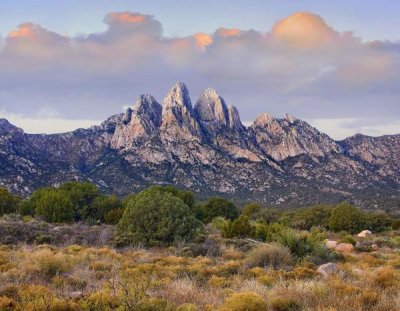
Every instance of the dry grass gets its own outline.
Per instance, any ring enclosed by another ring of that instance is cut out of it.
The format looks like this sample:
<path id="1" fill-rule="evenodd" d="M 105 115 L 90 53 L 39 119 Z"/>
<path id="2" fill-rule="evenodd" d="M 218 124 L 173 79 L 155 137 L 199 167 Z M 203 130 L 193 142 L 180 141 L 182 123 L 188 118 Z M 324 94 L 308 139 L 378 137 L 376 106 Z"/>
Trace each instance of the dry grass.
<path id="1" fill-rule="evenodd" d="M 277 245 L 260 246 L 246 252 L 238 250 L 231 246 L 221 245 L 221 255 L 209 257 L 179 257 L 176 249 L 147 249 L 139 248 L 120 251 L 107 247 L 98 248 L 74 245 L 59 247 L 44 246 L 0 246 L 0 310 L 190 310 L 338 310 L 361 311 L 369 310 L 386 311 L 400 310 L 400 251 L 394 248 L 382 248 L 372 253 L 353 253 L 346 255 L 344 262 L 338 264 L 339 272 L 325 279 L 316 272 L 316 266 L 306 260 L 294 262 L 287 248 Z"/>

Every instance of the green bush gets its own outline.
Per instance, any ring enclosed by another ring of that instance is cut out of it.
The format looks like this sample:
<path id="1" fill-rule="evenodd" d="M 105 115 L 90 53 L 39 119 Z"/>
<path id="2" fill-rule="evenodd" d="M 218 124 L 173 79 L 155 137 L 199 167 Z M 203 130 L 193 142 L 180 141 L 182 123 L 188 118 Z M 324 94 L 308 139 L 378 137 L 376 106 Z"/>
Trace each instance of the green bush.
<path id="1" fill-rule="evenodd" d="M 289 248 L 289 249 L 292 254 L 296 259 L 301 260 L 309 256 L 327 257 L 329 254 L 328 250 L 324 247 L 321 241 L 315 239 L 313 235 L 312 235 L 307 232 L 297 232 L 291 228 L 286 230 L 282 231 L 278 240 L 279 243 Z"/>
<path id="2" fill-rule="evenodd" d="M 96 219 L 96 215 L 93 215 L 91 206 L 94 200 L 100 195 L 100 190 L 93 184 L 88 182 L 84 182 L 70 181 L 72 182 L 67 182 L 60 186 L 60 190 L 64 190 L 68 195 L 73 205 L 74 213 L 74 220 L 82 220 L 90 218 Z"/>
<path id="3" fill-rule="evenodd" d="M 53 189 L 42 189 L 40 196 L 36 201 L 36 215 L 44 218 L 48 222 L 58 223 L 67 222 L 72 222 L 74 214 L 73 206 L 71 200 L 65 191 L 57 189 Z"/>
<path id="4" fill-rule="evenodd" d="M 83 219 L 92 219 L 94 220 L 105 221 L 105 215 L 112 210 L 118 210 L 122 209 L 122 202 L 116 195 L 108 196 L 101 195 L 96 197 L 91 204 L 86 209 L 82 211 L 82 215 Z"/>
<path id="5" fill-rule="evenodd" d="M 142 243 L 146 245 L 157 245 L 161 244 L 168 245 L 180 240 L 185 241 L 192 240 L 199 228 L 201 224 L 195 217 L 193 211 L 179 198 L 169 193 L 162 190 L 158 187 L 152 187 L 134 196 L 128 203 L 125 211 L 117 227 L 117 234 L 116 238 L 117 244 L 121 244 Z"/>
<path id="6" fill-rule="evenodd" d="M 18 213 L 22 216 L 34 216 L 35 214 L 35 205 L 29 200 L 22 200 L 18 205 L 17 209 Z"/>
<path id="7" fill-rule="evenodd" d="M 125 209 L 123 208 L 118 208 L 116 209 L 112 209 L 107 212 L 104 216 L 104 222 L 107 224 L 115 225 L 119 222 L 123 215 Z"/>
<path id="8" fill-rule="evenodd" d="M 228 298 L 220 309 L 222 311 L 255 311 L 266 310 L 267 306 L 265 302 L 257 293 L 253 292 L 243 292 L 234 294 Z"/>
<path id="9" fill-rule="evenodd" d="M 309 230 L 313 227 L 319 227 L 328 228 L 330 216 L 333 207 L 328 205 L 317 205 L 308 208 L 304 208 L 294 212 L 293 217 L 291 221 L 291 226 L 298 229 L 305 230 Z"/>
<path id="10" fill-rule="evenodd" d="M 15 196 L 8 191 L 8 190 L 4 188 L 0 188 L 0 216 L 4 215 L 5 214 L 15 213 L 17 209 L 18 204 L 20 200 L 17 196 Z"/>
<path id="11" fill-rule="evenodd" d="M 242 213 L 243 217 L 244 216 L 250 217 L 260 212 L 261 208 L 261 206 L 260 204 L 256 202 L 246 204 L 243 208 Z"/>
<path id="12" fill-rule="evenodd" d="M 222 217 L 226 219 L 233 220 L 239 216 L 239 212 L 236 206 L 230 201 L 223 198 L 213 197 L 208 200 L 207 203 L 202 206 L 203 218 L 202 220 L 206 223 L 210 223 L 214 217 Z"/>
<path id="13" fill-rule="evenodd" d="M 329 221 L 329 229 L 337 232 L 342 231 L 346 231 L 352 233 L 357 233 L 365 228 L 366 224 L 365 217 L 364 213 L 354 206 L 353 206 L 346 202 L 345 202 L 336 206 L 332 211 Z"/>
<path id="14" fill-rule="evenodd" d="M 227 226 L 224 227 L 222 232 L 224 237 L 229 238 L 237 237 L 240 238 L 250 237 L 254 237 L 255 231 L 255 229 L 250 223 L 247 216 L 243 216 L 243 215 L 238 218 L 232 222 L 228 222 Z"/>

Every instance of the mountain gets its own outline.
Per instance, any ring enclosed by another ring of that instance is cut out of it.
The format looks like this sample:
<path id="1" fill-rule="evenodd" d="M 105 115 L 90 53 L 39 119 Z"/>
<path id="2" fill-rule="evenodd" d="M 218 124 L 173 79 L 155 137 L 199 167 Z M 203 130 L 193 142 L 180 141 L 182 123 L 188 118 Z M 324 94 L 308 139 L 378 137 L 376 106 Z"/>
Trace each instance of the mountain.
<path id="1" fill-rule="evenodd" d="M 152 95 L 141 95 L 132 108 L 128 108 L 125 113 L 112 116 L 100 125 L 67 133 L 47 135 L 27 134 L 4 119 L 0 119 L 0 185 L 26 196 L 38 187 L 59 184 L 67 180 L 86 180 L 96 183 L 103 191 L 123 195 L 140 190 L 152 184 L 172 184 L 195 191 L 201 197 L 212 195 L 223 195 L 239 201 L 257 200 L 270 205 L 293 206 L 349 200 L 368 208 L 397 208 L 400 201 L 400 135 L 373 137 L 358 135 L 337 142 L 303 121 L 288 115 L 281 119 L 263 113 L 248 127 L 243 125 L 236 107 L 226 104 L 223 98 L 212 88 L 206 89 L 193 106 L 186 86 L 182 83 L 176 83 L 160 105 Z"/>

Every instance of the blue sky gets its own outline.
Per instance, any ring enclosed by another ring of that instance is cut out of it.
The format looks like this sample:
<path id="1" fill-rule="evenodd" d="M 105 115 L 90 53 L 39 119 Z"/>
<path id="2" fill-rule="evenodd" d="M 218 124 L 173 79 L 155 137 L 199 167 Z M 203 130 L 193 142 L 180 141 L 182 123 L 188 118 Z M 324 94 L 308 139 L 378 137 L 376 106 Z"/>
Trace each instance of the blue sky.
<path id="1" fill-rule="evenodd" d="M 360 132 L 371 135 L 400 133 L 400 24 L 398 20 L 400 1 L 391 0 L 371 1 L 263 0 L 179 1 L 77 0 L 19 0 L 0 2 L 0 117 L 5 117 L 28 132 L 59 132 L 95 124 L 133 104 L 136 97 L 143 93 L 152 93 L 160 103 L 168 89 L 177 81 L 186 82 L 194 102 L 204 88 L 215 87 L 228 103 L 238 107 L 243 122 L 250 124 L 260 112 L 267 112 L 279 117 L 291 113 L 338 139 Z"/>

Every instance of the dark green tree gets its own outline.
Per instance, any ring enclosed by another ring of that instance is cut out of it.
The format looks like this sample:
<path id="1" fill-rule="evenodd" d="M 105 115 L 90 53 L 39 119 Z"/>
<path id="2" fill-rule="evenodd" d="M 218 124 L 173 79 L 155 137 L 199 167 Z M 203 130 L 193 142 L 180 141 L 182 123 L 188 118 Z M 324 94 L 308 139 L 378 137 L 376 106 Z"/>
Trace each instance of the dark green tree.
<path id="1" fill-rule="evenodd" d="M 332 211 L 329 220 L 329 229 L 336 232 L 341 231 L 346 231 L 352 233 L 356 233 L 364 229 L 366 224 L 365 217 L 364 213 L 356 207 L 351 205 L 347 202 L 343 202 L 335 207 Z"/>
<path id="2" fill-rule="evenodd" d="M 309 230 L 313 227 L 317 227 L 328 228 L 329 224 L 330 217 L 333 206 L 327 205 L 316 205 L 314 206 L 300 209 L 294 212 L 292 220 L 290 225 L 295 228 L 303 230 Z"/>
<path id="3" fill-rule="evenodd" d="M 157 187 L 152 187 L 134 196 L 128 203 L 124 213 L 117 227 L 116 240 L 118 244 L 142 243 L 146 245 L 169 245 L 176 241 L 191 241 L 202 224 L 196 219 L 193 212 L 190 208 L 183 200 L 164 190 Z"/>
<path id="4" fill-rule="evenodd" d="M 20 200 L 19 198 L 11 193 L 5 188 L 0 188 L 0 217 L 4 214 L 8 214 L 16 212 L 17 207 Z"/>
<path id="5" fill-rule="evenodd" d="M 213 197 L 208 200 L 202 207 L 203 215 L 203 223 L 207 223 L 211 222 L 213 218 L 218 217 L 223 217 L 229 220 L 234 220 L 239 216 L 239 212 L 237 207 L 230 201 L 223 198 Z"/>
<path id="6" fill-rule="evenodd" d="M 228 224 L 223 230 L 223 236 L 229 238 L 237 237 L 238 238 L 254 237 L 255 233 L 255 227 L 252 226 L 249 221 L 248 217 L 246 216 L 241 215 L 241 216 Z"/>
<path id="7" fill-rule="evenodd" d="M 259 203 L 255 202 L 252 202 L 247 204 L 243 207 L 242 214 L 243 215 L 249 217 L 250 217 L 260 212 L 261 209 L 261 205 Z"/>
<path id="8" fill-rule="evenodd" d="M 43 189 L 40 196 L 35 203 L 36 207 L 35 211 L 37 216 L 43 217 L 43 219 L 49 222 L 55 223 L 72 222 L 74 214 L 73 205 L 70 198 L 66 192 L 62 190 L 58 189 Z"/>
<path id="9" fill-rule="evenodd" d="M 93 184 L 88 182 L 84 182 L 70 181 L 72 182 L 67 182 L 61 185 L 60 189 L 65 191 L 69 196 L 73 205 L 74 209 L 74 220 L 84 220 L 88 218 L 95 219 L 95 215 L 90 214 L 92 202 L 100 195 L 100 190 Z"/>
<path id="10" fill-rule="evenodd" d="M 91 204 L 87 208 L 82 211 L 83 213 L 82 215 L 83 219 L 90 219 L 98 221 L 105 221 L 105 215 L 112 210 L 118 209 L 122 209 L 123 206 L 121 201 L 116 195 L 108 196 L 102 195 L 95 198 Z"/>

